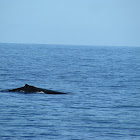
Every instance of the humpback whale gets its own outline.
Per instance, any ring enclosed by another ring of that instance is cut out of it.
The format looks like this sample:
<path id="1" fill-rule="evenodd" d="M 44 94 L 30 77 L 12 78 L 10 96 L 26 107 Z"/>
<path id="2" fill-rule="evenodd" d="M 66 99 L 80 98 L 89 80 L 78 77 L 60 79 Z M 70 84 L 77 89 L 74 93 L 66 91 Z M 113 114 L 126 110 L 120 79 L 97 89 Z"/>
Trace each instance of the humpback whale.
<path id="1" fill-rule="evenodd" d="M 67 94 L 67 93 L 55 91 L 46 89 L 44 89 L 36 87 L 26 84 L 24 85 L 26 86 L 22 87 L 13 89 L 6 90 L 4 91 L 11 92 L 17 92 L 30 93 L 40 93 L 53 94 Z"/>

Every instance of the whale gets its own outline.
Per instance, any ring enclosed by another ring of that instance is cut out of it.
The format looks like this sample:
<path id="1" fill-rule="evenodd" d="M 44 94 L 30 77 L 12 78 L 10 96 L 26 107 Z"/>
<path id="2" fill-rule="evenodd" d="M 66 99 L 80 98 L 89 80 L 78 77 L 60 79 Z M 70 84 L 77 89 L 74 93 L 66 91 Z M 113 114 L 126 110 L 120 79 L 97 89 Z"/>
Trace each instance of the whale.
<path id="1" fill-rule="evenodd" d="M 15 92 L 28 93 L 39 93 L 52 94 L 68 94 L 64 92 L 55 91 L 41 88 L 36 87 L 31 85 L 25 84 L 25 86 L 13 89 L 3 90 L 6 92 Z"/>

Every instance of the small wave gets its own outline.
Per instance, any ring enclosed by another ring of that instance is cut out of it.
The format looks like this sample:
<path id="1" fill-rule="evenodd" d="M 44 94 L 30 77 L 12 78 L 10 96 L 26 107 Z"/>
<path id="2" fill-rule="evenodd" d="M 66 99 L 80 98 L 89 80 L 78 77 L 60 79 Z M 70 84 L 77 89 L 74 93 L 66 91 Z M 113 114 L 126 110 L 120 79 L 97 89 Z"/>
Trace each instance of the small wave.
<path id="1" fill-rule="evenodd" d="M 112 107 L 114 108 L 140 108 L 140 106 L 127 105 L 121 105 L 117 106 Z"/>

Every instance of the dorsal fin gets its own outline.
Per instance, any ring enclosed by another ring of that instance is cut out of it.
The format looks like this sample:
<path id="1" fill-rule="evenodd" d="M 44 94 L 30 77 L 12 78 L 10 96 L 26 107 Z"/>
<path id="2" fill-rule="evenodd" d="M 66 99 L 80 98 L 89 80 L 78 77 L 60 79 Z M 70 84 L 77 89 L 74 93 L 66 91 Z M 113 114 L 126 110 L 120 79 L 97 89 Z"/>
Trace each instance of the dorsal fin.
<path id="1" fill-rule="evenodd" d="M 26 84 L 25 83 L 25 87 L 28 87 L 30 85 Z"/>

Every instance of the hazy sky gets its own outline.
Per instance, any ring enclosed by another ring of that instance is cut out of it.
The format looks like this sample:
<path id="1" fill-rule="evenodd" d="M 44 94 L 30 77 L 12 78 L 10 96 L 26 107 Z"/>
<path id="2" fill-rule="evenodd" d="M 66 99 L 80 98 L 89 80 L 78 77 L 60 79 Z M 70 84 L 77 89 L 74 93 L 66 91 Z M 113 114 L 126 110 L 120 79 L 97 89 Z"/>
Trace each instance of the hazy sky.
<path id="1" fill-rule="evenodd" d="M 0 42 L 4 42 L 23 43 L 34 43 L 57 44 L 61 44 L 90 45 L 129 46 L 140 46 L 140 0 L 0 0 Z"/>

